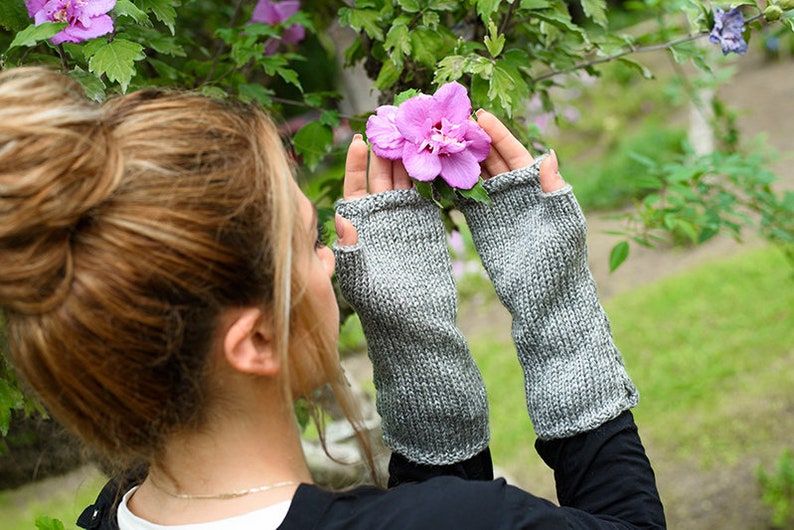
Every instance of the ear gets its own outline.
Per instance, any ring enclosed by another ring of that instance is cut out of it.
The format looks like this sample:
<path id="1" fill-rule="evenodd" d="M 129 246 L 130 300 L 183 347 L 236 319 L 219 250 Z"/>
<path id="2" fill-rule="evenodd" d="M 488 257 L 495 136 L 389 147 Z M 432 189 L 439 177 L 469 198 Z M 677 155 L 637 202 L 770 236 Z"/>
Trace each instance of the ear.
<path id="1" fill-rule="evenodd" d="M 227 362 L 237 371 L 256 375 L 273 376 L 277 375 L 281 369 L 281 362 L 273 347 L 273 335 L 272 324 L 260 308 L 246 308 L 234 315 L 234 319 L 225 334 L 223 341 L 224 355 Z"/>

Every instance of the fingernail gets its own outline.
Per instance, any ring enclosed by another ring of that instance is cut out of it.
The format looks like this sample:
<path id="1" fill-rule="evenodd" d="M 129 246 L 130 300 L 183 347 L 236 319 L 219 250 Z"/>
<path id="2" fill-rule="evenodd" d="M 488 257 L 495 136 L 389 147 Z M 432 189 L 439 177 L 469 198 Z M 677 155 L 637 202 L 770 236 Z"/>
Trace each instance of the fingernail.
<path id="1" fill-rule="evenodd" d="M 475 112 L 475 114 L 478 118 L 479 117 L 485 112 L 485 110 L 481 108 Z"/>
<path id="2" fill-rule="evenodd" d="M 363 134 L 358 133 L 354 134 L 352 141 L 361 140 L 363 141 L 363 136 L 361 135 Z"/>
<path id="3" fill-rule="evenodd" d="M 553 162 L 554 170 L 555 174 L 559 175 L 559 163 L 557 155 L 555 150 L 554 149 L 550 149 L 550 156 Z"/>

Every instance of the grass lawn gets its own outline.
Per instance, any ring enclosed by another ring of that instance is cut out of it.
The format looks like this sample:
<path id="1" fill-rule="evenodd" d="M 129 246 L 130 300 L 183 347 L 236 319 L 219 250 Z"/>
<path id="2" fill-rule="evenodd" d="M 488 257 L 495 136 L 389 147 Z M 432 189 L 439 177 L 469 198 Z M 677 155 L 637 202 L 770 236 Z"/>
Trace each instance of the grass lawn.
<path id="1" fill-rule="evenodd" d="M 61 520 L 66 530 L 79 530 L 75 523 L 77 518 L 84 508 L 93 502 L 106 480 L 99 472 L 82 469 L 69 473 L 67 481 L 60 478 L 56 482 L 52 480 L 45 480 L 24 486 L 16 490 L 0 492 L 0 514 L 2 514 L 2 529 L 7 530 L 31 530 L 36 528 L 35 522 L 37 518 L 44 516 Z"/>
<path id="2" fill-rule="evenodd" d="M 611 320 L 616 341 L 624 355 L 629 372 L 641 391 L 641 405 L 634 411 L 644 437 L 661 450 L 683 457 L 697 455 L 705 469 L 718 461 L 734 461 L 753 449 L 753 442 L 778 442 L 782 448 L 790 439 L 769 440 L 779 436 L 775 411 L 794 402 L 794 276 L 778 249 L 766 248 L 719 260 L 610 299 L 605 306 Z M 488 385 L 492 417 L 492 445 L 495 461 L 518 477 L 537 477 L 545 468 L 532 447 L 535 438 L 524 407 L 522 377 L 510 338 L 495 340 L 484 335 L 469 338 Z"/>

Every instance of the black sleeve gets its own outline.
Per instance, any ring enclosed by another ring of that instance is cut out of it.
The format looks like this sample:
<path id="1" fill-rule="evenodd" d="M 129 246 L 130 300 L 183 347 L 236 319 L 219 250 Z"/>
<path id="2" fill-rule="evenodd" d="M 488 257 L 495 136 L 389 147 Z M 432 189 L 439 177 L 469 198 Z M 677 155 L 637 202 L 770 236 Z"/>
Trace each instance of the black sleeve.
<path id="1" fill-rule="evenodd" d="M 455 464 L 434 466 L 414 463 L 398 453 L 392 453 L 388 468 L 389 474 L 388 487 L 392 488 L 401 484 L 419 482 L 441 476 L 453 476 L 469 480 L 490 480 L 494 479 L 492 459 L 489 448 L 469 459 Z"/>
<path id="2" fill-rule="evenodd" d="M 626 411 L 617 418 L 592 431 L 565 439 L 536 442 L 536 449 L 545 462 L 554 470 L 558 500 L 562 508 L 567 514 L 574 528 L 593 528 L 612 527 L 615 522 L 630 528 L 666 528 L 664 511 L 656 485 L 654 474 L 642 444 L 631 412 Z"/>

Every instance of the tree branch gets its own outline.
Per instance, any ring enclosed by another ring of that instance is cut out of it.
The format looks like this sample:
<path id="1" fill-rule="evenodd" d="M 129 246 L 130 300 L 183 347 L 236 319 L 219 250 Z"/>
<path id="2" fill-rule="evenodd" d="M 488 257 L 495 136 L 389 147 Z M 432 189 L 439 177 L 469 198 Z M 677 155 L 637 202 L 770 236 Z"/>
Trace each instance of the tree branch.
<path id="1" fill-rule="evenodd" d="M 695 40 L 710 35 L 710 30 L 687 35 L 666 43 L 645 46 L 635 47 L 607 56 L 580 63 L 568 69 L 552 71 L 534 78 L 535 82 L 543 81 L 557 76 L 611 61 L 636 53 L 641 53 L 665 50 L 669 49 L 677 45 Z M 749 24 L 758 20 L 763 19 L 763 14 L 759 14 L 745 21 L 745 24 Z"/>

